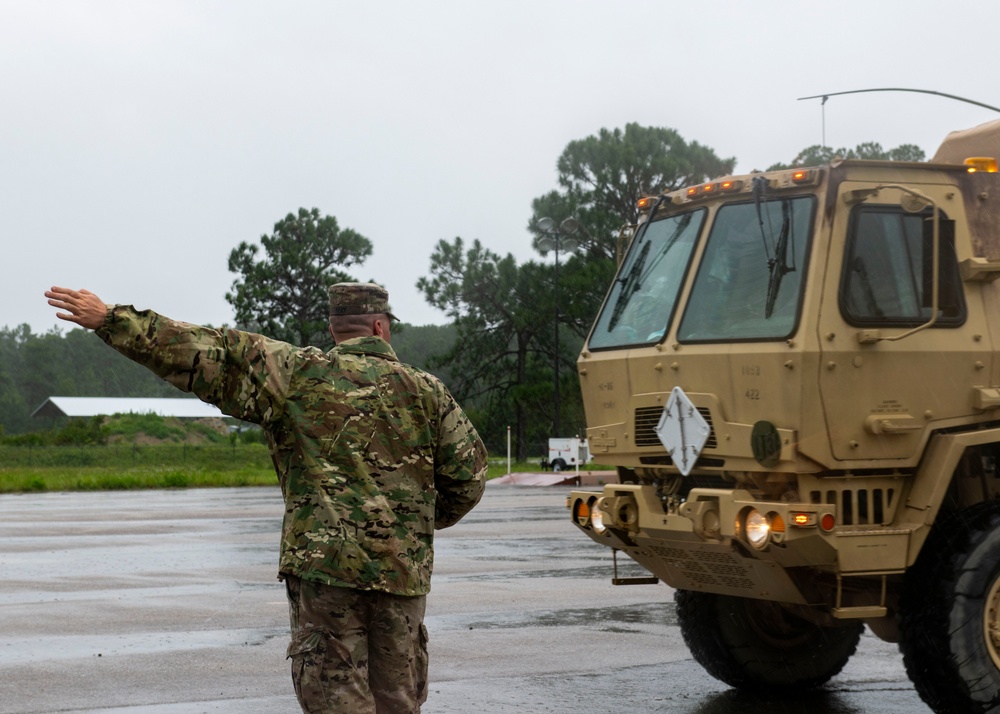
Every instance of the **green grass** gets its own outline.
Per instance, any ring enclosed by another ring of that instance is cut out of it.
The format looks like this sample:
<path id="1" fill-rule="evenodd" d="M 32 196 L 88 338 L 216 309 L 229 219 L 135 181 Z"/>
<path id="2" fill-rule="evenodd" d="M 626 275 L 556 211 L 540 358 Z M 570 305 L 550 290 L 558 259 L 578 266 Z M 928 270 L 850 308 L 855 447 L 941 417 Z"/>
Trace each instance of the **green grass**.
<path id="1" fill-rule="evenodd" d="M 90 467 L 0 469 L 0 493 L 62 491 L 130 490 L 147 489 L 227 487 L 248 486 L 277 486 L 277 479 L 272 468 L 242 468 L 223 471 L 202 470 L 190 471 L 167 468 L 153 469 L 112 470 Z"/>
<path id="2" fill-rule="evenodd" d="M 254 486 L 270 486 L 278 484 L 267 449 L 263 444 L 218 444 L 188 445 L 168 443 L 144 446 L 126 444 L 106 446 L 22 446 L 0 445 L 0 493 L 27 492 L 120 490 Z M 496 478 L 507 474 L 506 458 L 490 458 L 488 478 Z M 525 462 L 512 462 L 511 469 L 515 472 L 533 472 L 539 469 L 538 462 L 533 459 Z M 587 464 L 587 470 L 605 470 L 613 467 Z"/>
<path id="3" fill-rule="evenodd" d="M 218 432 L 206 424 L 156 416 L 127 414 L 104 418 L 71 420 L 58 430 L 12 436 L 0 439 L 0 493 L 23 492 L 113 490 L 274 485 L 277 481 L 268 450 L 258 430 L 245 430 L 238 436 Z M 507 460 L 496 455 L 489 460 L 488 479 L 496 478 L 507 474 Z M 538 460 L 533 458 L 510 465 L 514 472 L 530 472 L 539 470 Z M 590 469 L 608 468 L 588 465 Z"/>
<path id="4" fill-rule="evenodd" d="M 21 492 L 114 490 L 275 485 L 277 481 L 267 449 L 263 444 L 240 444 L 190 445 L 180 444 L 87 446 L 22 446 L 0 445 L 0 493 Z"/>

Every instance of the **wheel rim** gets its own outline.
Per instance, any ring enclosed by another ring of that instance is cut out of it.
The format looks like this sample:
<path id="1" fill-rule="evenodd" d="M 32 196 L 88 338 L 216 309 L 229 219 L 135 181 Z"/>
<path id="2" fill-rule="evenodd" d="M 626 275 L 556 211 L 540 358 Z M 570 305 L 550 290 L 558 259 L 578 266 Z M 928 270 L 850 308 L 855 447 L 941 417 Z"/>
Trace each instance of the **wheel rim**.
<path id="1" fill-rule="evenodd" d="M 1000 577 L 996 577 L 992 582 L 986 600 L 986 606 L 984 610 L 984 637 L 989 654 L 995 667 L 1000 668 Z"/>

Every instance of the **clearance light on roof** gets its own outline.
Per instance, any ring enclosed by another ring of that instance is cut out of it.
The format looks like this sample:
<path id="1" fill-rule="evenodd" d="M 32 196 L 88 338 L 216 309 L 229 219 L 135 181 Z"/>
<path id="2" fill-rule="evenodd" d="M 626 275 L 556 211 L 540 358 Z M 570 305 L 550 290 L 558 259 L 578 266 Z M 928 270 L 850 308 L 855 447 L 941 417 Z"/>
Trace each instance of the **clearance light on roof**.
<path id="1" fill-rule="evenodd" d="M 783 171 L 774 175 L 768 179 L 768 185 L 770 189 L 781 190 L 803 186 L 813 186 L 819 184 L 822 176 L 820 169 L 796 169 Z"/>
<path id="2" fill-rule="evenodd" d="M 732 193 L 740 191 L 743 186 L 743 181 L 738 179 L 715 181 L 686 188 L 683 196 L 675 194 L 672 199 L 675 204 L 683 202 L 686 200 L 693 200 L 710 197 L 719 193 Z"/>
<path id="3" fill-rule="evenodd" d="M 792 182 L 796 184 L 812 184 L 815 180 L 815 170 L 807 169 L 809 170 L 798 170 L 793 172 L 791 178 Z"/>
<path id="4" fill-rule="evenodd" d="M 969 173 L 979 172 L 994 173 L 998 172 L 998 168 L 997 159 L 990 157 L 970 157 L 963 160 Z"/>
<path id="5" fill-rule="evenodd" d="M 717 182 L 712 182 L 688 188 L 686 192 L 688 198 L 693 199 L 709 197 L 720 192 L 722 186 Z"/>
<path id="6" fill-rule="evenodd" d="M 637 207 L 639 211 L 647 211 L 651 208 L 654 203 L 655 199 L 652 197 L 643 197 L 637 200 Z"/>

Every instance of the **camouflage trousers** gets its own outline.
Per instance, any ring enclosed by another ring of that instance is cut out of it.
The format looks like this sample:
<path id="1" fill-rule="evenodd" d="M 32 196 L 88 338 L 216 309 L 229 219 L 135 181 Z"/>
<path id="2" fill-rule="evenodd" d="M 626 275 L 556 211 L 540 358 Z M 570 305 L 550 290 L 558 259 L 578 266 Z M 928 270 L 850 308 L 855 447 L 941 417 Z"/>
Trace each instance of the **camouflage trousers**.
<path id="1" fill-rule="evenodd" d="M 292 678 L 299 703 L 305 714 L 416 714 L 427 697 L 427 631 L 423 624 L 426 598 L 397 596 L 386 593 L 328 586 L 286 575 L 285 579 L 290 608 L 291 640 L 287 654 L 291 660 Z"/>

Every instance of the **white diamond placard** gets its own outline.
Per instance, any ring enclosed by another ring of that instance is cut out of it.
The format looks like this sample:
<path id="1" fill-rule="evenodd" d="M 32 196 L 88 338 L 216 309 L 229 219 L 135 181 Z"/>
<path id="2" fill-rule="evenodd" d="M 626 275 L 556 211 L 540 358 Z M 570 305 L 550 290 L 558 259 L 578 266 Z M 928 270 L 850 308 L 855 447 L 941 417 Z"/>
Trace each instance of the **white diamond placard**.
<path id="1" fill-rule="evenodd" d="M 711 427 L 680 387 L 674 387 L 655 430 L 659 439 L 682 474 L 687 476 L 693 468 L 710 435 Z"/>

